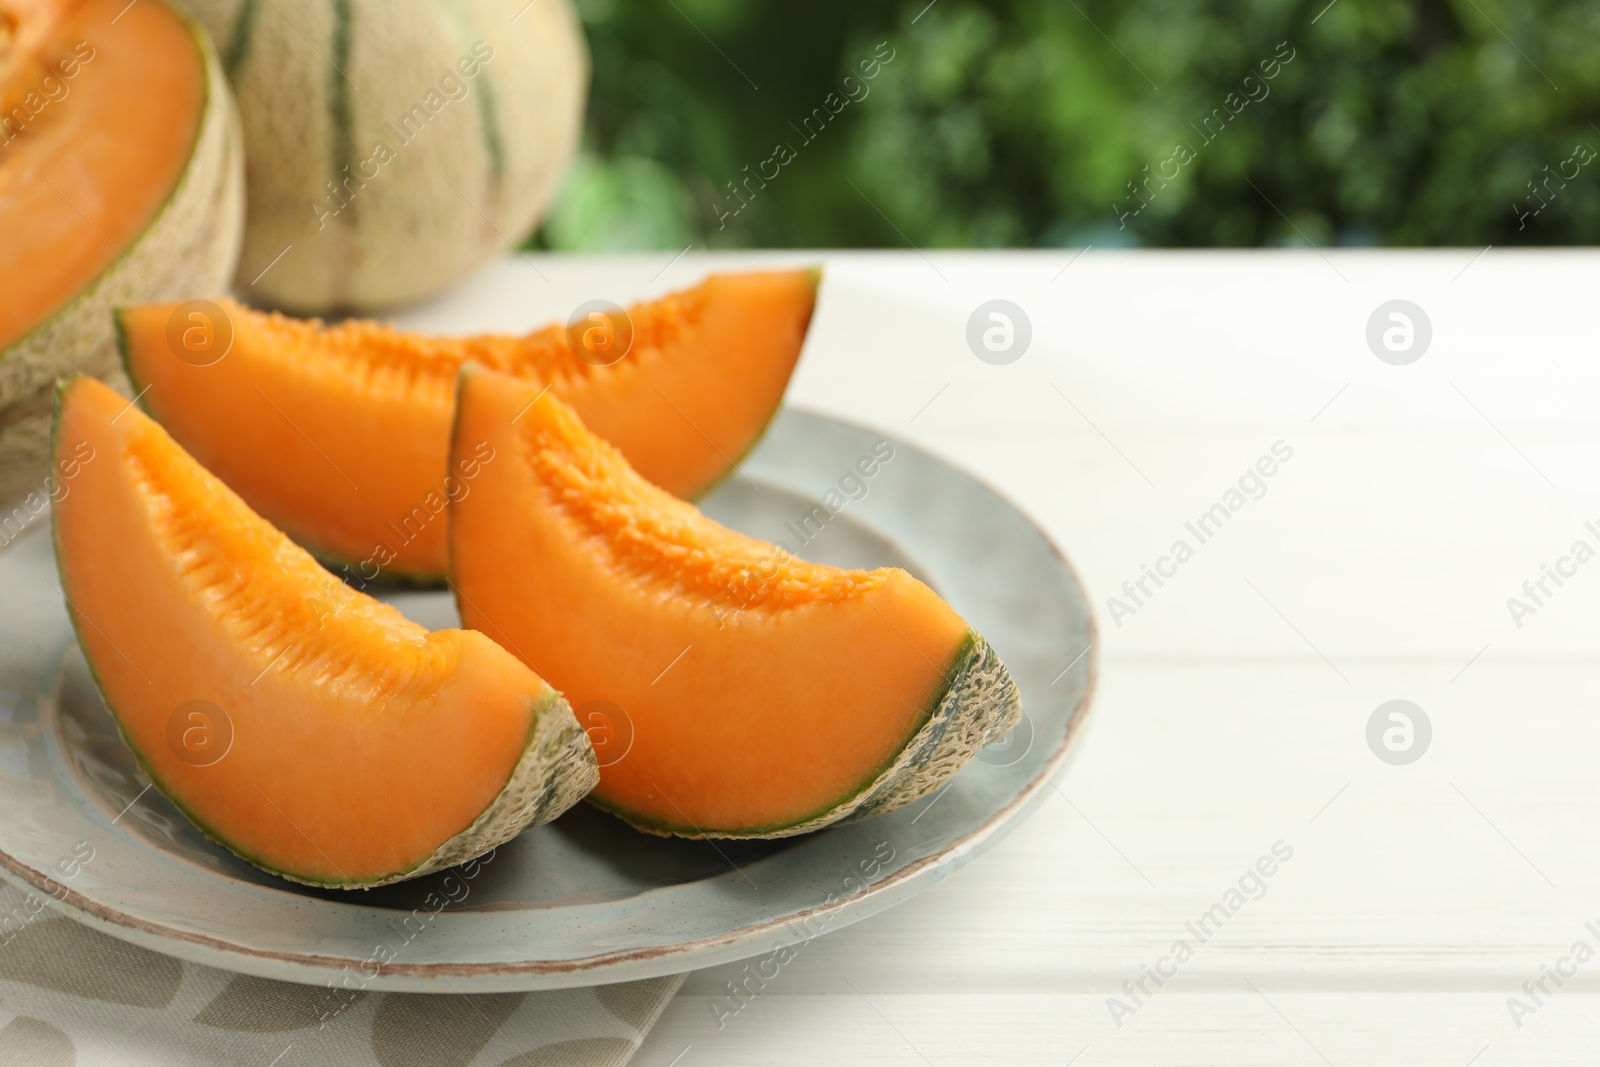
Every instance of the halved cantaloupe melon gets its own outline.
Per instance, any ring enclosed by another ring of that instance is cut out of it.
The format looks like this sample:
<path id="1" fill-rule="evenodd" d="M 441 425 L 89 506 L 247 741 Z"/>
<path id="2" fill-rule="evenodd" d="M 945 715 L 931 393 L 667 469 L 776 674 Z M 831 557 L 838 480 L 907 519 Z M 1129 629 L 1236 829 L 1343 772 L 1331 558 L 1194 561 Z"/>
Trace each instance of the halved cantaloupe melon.
<path id="1" fill-rule="evenodd" d="M 45 477 L 54 381 L 73 371 L 120 377 L 110 310 L 116 303 L 222 293 L 237 259 L 243 226 L 243 153 L 235 111 L 221 68 L 204 33 L 160 0 L 129 5 L 126 0 L 0 0 L 0 500 Z"/>
<path id="2" fill-rule="evenodd" d="M 556 324 L 525 336 L 423 337 L 362 320 L 331 326 L 221 304 L 226 322 L 197 322 L 196 340 L 226 351 L 219 357 L 184 351 L 181 331 L 168 330 L 174 305 L 135 306 L 119 313 L 126 368 L 147 409 L 190 451 L 267 518 L 323 557 L 342 561 L 364 580 L 383 570 L 397 577 L 440 578 L 446 569 L 446 501 L 474 490 L 473 478 L 447 458 L 457 372 L 469 360 L 511 373 L 557 394 L 578 409 L 594 430 L 618 446 L 646 477 L 678 496 L 696 496 L 725 474 L 756 440 L 781 400 L 811 319 L 818 279 L 815 271 L 713 275 L 700 286 L 630 309 L 632 346 L 617 362 L 586 347 L 581 332 Z M 625 323 L 583 324 L 592 342 L 612 343 L 627 332 Z"/>
<path id="3" fill-rule="evenodd" d="M 126 741 L 153 783 L 210 837 L 265 870 L 295 881 L 344 888 L 368 887 L 419 875 L 475 857 L 575 804 L 597 780 L 594 753 L 560 694 L 480 632 L 426 631 L 387 606 L 347 587 L 261 518 L 130 403 L 96 380 L 80 377 L 59 388 L 53 437 L 54 459 L 72 486 L 55 507 L 55 546 L 64 596 L 85 657 Z"/>
<path id="4" fill-rule="evenodd" d="M 472 494 L 451 504 L 451 577 L 463 621 L 493 636 L 564 690 L 584 722 L 597 710 L 595 741 L 602 779 L 591 799 L 644 830 L 694 837 L 782 837 L 894 809 L 935 790 L 1021 715 L 1017 690 L 992 648 L 928 587 L 902 570 L 848 571 L 795 560 L 773 546 L 727 530 L 639 477 L 617 450 L 587 431 L 570 407 L 522 381 L 470 366 L 462 372 L 453 454 L 468 458 L 485 441 L 501 458 L 482 472 Z"/>

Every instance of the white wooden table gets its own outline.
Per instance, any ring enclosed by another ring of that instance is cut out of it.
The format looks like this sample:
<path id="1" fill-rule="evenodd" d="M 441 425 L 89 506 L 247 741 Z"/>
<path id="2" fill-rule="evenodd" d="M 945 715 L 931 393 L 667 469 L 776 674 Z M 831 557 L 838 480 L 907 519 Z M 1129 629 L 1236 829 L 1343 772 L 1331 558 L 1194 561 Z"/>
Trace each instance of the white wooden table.
<path id="1" fill-rule="evenodd" d="M 596 296 L 626 301 L 693 283 L 706 269 L 825 260 L 822 302 L 787 402 L 882 428 L 984 476 L 1047 528 L 1077 565 L 1102 613 L 1102 679 L 1090 731 L 1057 796 L 992 852 L 908 905 L 816 940 L 736 1017 L 716 1020 L 732 967 L 693 975 L 635 1061 L 644 1067 L 770 1064 L 1475 1064 L 1589 1064 L 1600 1029 L 1600 960 L 1560 962 L 1578 940 L 1600 953 L 1600 559 L 1585 562 L 1518 621 L 1506 604 L 1581 539 L 1600 550 L 1600 409 L 1594 305 L 1600 253 L 1516 251 L 1137 253 L 789 254 L 507 259 L 452 296 L 404 318 L 426 328 L 528 327 Z M 980 362 L 965 340 L 968 315 L 995 297 L 1019 304 L 1033 325 L 1030 349 L 1009 366 Z M 1407 766 L 1382 762 L 1367 745 L 1368 717 L 1389 699 L 1415 701 L 1433 725 L 1427 752 Z M 1369 316 L 1393 298 L 1418 304 L 1432 323 L 1430 347 L 1409 366 L 1382 362 L 1366 342 Z M 1293 453 L 1204 545 L 1185 530 L 1281 440 Z M 1203 945 L 1187 930 L 1279 841 L 1294 853 Z M 1196 552 L 1117 625 L 1105 602 L 1183 538 Z M 1182 938 L 1198 948 L 1149 998 L 1126 992 Z M 1543 980 L 1551 996 L 1530 997 L 1522 983 Z"/>

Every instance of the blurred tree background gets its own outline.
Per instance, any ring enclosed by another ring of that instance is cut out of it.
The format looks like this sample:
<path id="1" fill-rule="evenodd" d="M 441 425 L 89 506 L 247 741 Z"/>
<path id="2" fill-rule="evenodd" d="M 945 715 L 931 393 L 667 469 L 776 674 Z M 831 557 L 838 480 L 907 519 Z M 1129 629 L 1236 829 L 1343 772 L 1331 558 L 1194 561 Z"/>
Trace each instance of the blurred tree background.
<path id="1" fill-rule="evenodd" d="M 867 4 L 822 0 L 803 5 L 722 0 L 579 0 L 594 66 L 585 145 L 534 245 L 588 250 L 702 247 L 922 247 L 1578 244 L 1600 242 L 1600 2 L 1560 0 L 942 0 Z"/>

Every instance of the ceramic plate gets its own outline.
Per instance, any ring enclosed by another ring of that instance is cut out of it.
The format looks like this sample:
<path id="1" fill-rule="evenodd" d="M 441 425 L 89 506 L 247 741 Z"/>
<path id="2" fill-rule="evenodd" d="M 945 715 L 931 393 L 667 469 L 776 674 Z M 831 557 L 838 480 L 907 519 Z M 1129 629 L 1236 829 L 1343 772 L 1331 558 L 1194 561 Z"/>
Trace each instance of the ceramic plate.
<path id="1" fill-rule="evenodd" d="M 854 567 L 900 565 L 926 581 L 987 637 L 1009 666 L 1023 697 L 1025 718 L 1006 740 L 988 748 L 941 793 L 885 816 L 774 843 L 687 842 L 642 835 L 586 804 L 506 844 L 487 860 L 379 890 L 347 892 L 304 888 L 259 872 L 208 841 L 153 789 L 119 739 L 71 634 L 59 593 L 47 528 L 32 529 L 0 553 L 0 863 L 75 918 L 119 938 L 198 963 L 263 977 L 346 987 L 412 991 L 497 992 L 614 982 L 680 972 L 772 951 L 879 912 L 937 883 L 996 840 L 1043 799 L 1086 715 L 1095 669 L 1093 622 L 1083 590 L 1066 562 L 1035 526 L 991 490 L 935 458 L 902 444 L 871 480 L 839 482 L 882 437 L 814 414 L 784 409 L 748 461 L 704 503 L 707 513 L 752 536 L 785 542 L 806 558 Z M 431 628 L 458 625 L 448 593 L 397 591 L 389 599 Z M 831 488 L 846 502 L 836 514 L 814 510 Z"/>

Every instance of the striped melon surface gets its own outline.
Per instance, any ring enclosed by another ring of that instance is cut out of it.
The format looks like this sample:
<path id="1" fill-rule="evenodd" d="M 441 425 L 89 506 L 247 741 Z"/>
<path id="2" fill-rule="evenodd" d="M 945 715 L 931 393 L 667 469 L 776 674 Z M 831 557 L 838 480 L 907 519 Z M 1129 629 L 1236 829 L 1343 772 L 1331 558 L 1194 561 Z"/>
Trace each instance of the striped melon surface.
<path id="1" fill-rule="evenodd" d="M 159 0 L 128 6 L 124 0 L 0 0 L 0 501 L 23 496 L 35 512 L 61 488 L 44 484 L 55 379 L 80 371 L 123 384 L 111 310 L 117 304 L 221 294 L 234 270 L 244 224 L 243 149 L 235 109 L 215 53 L 202 29 Z"/>
<path id="2" fill-rule="evenodd" d="M 182 0 L 214 36 L 239 103 L 245 135 L 248 206 L 245 244 L 236 282 L 250 303 L 306 312 L 384 308 L 431 294 L 524 239 L 541 216 L 578 141 L 588 74 L 587 49 L 569 0 Z"/>

